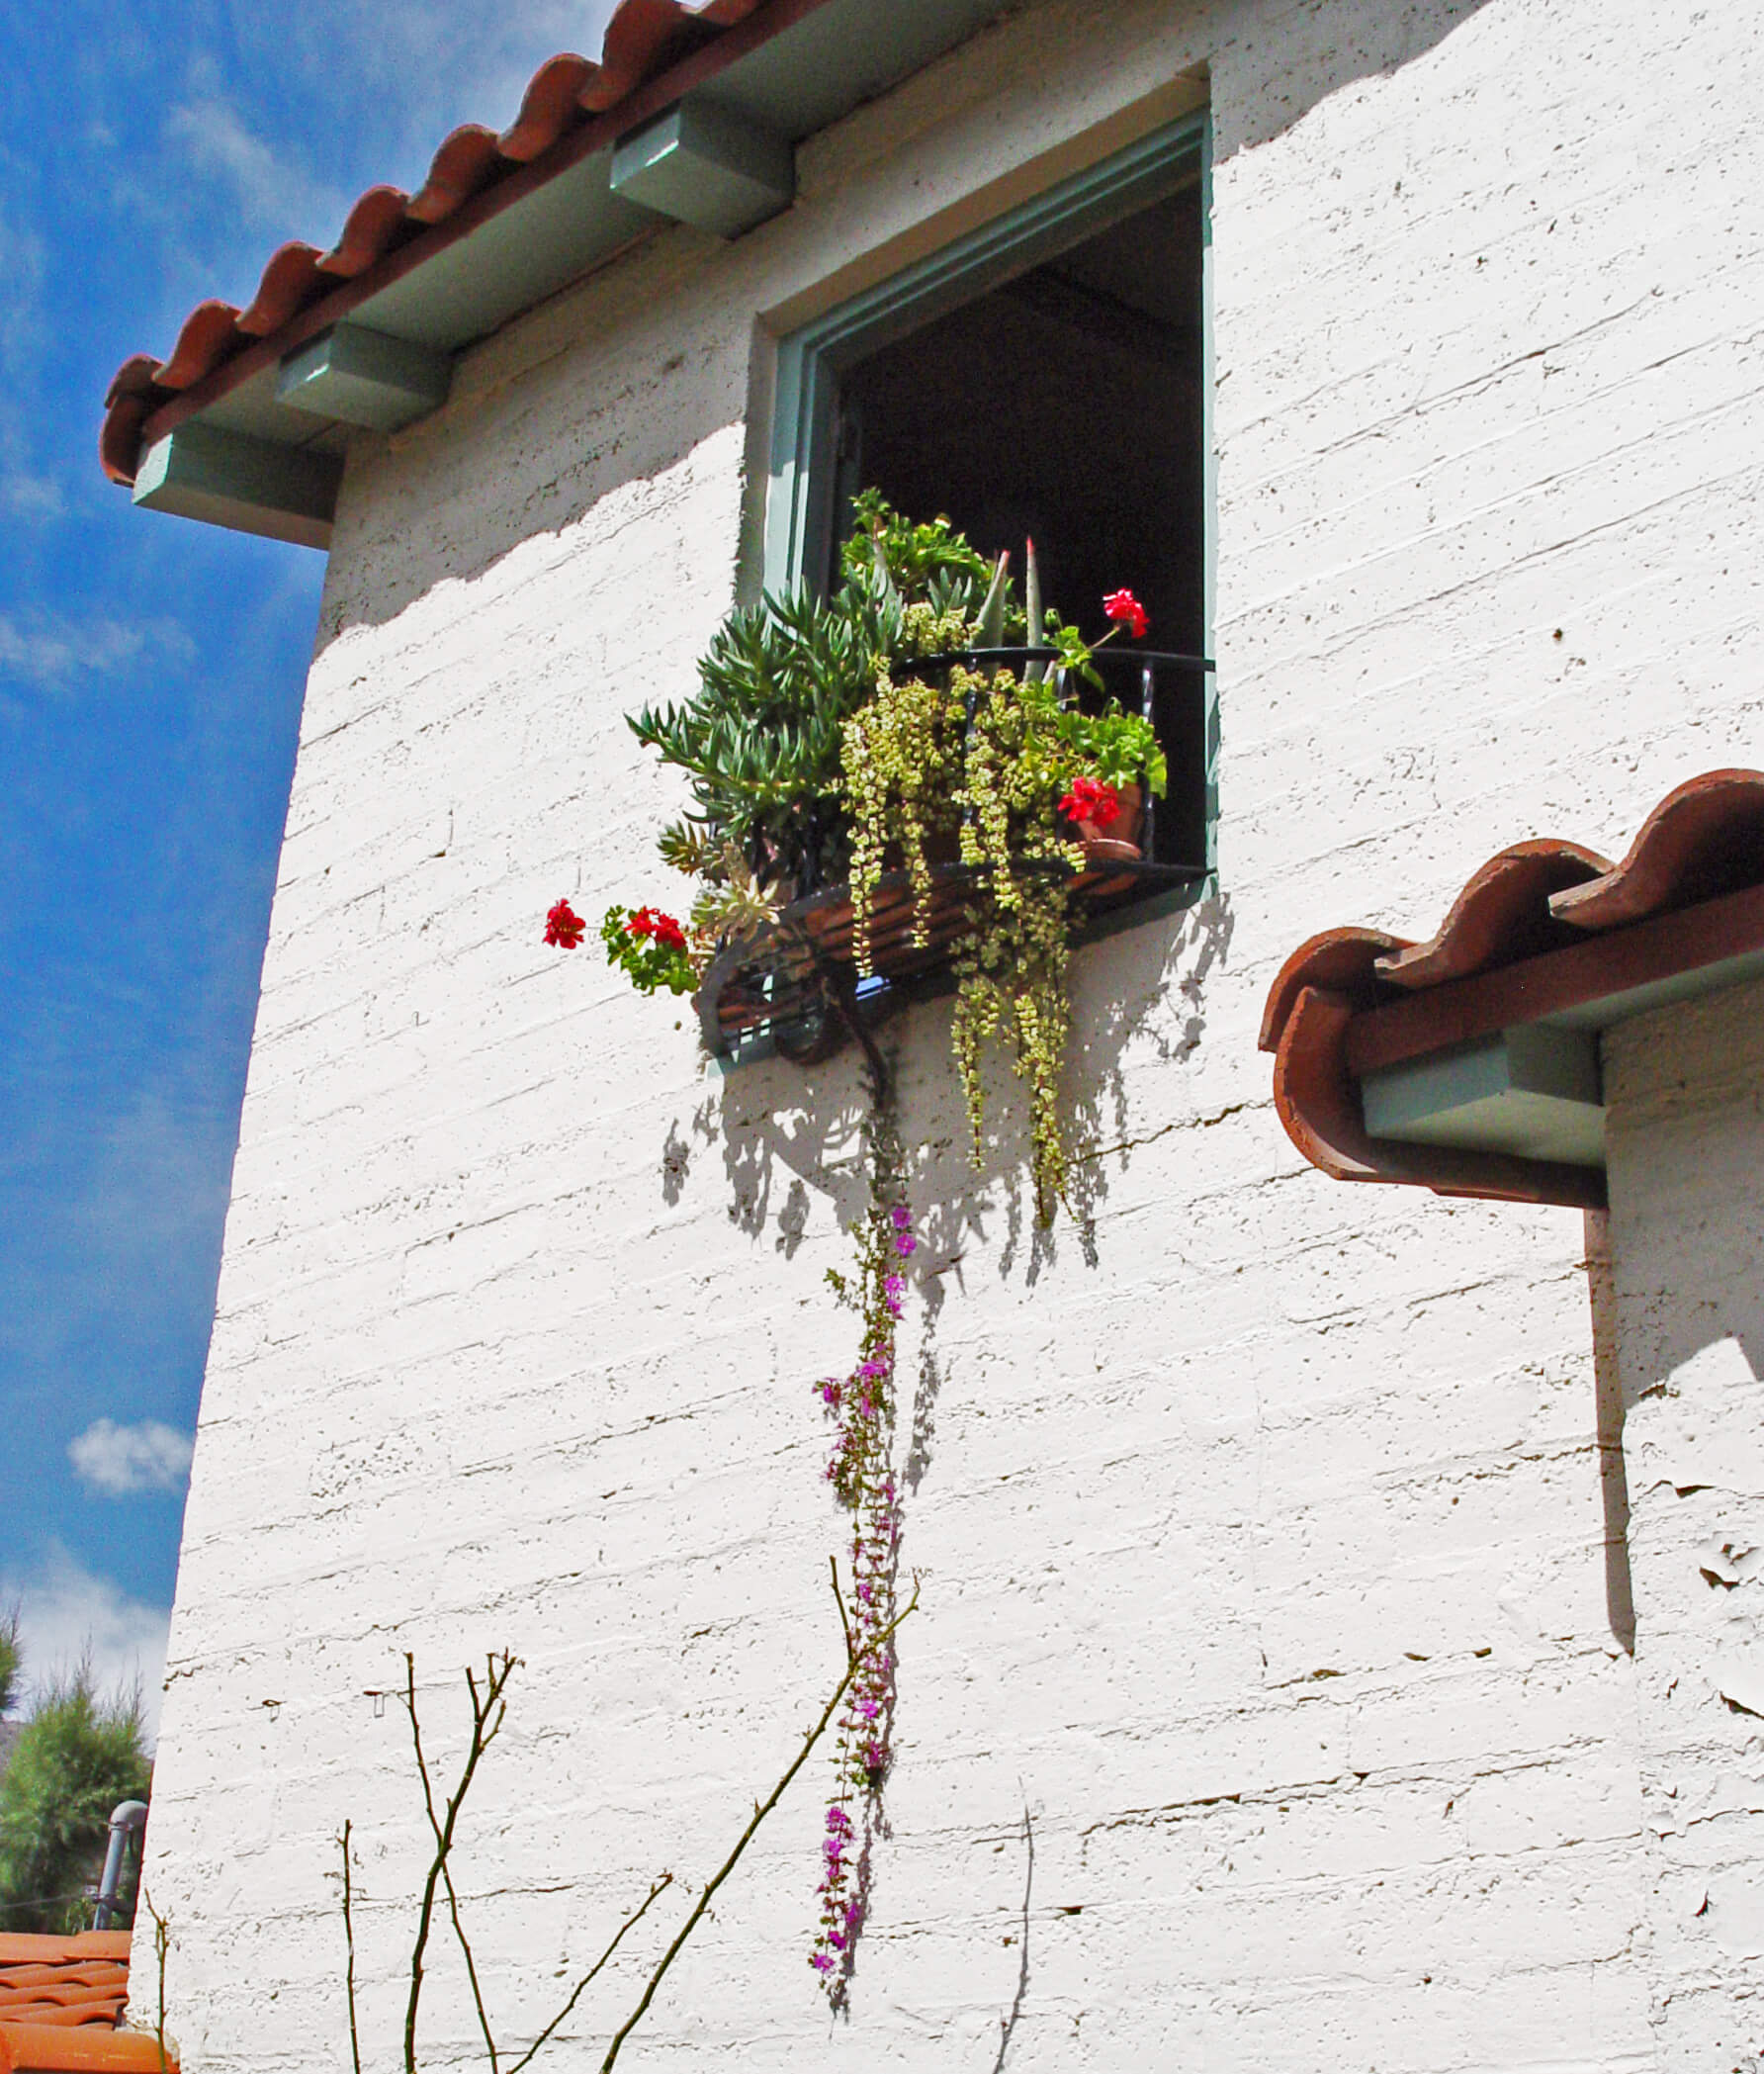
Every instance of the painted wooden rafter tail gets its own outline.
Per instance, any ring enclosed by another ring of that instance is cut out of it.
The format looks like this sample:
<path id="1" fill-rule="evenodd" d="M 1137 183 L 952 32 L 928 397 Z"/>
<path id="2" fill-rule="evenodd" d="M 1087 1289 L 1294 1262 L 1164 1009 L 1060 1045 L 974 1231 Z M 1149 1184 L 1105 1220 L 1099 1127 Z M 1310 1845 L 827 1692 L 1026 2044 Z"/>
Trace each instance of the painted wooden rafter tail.
<path id="1" fill-rule="evenodd" d="M 599 61 L 565 52 L 551 58 L 532 75 L 514 121 L 499 134 L 475 123 L 459 127 L 444 139 L 414 195 L 387 185 L 369 188 L 352 205 L 340 234 L 326 251 L 298 240 L 284 244 L 269 258 L 252 301 L 242 310 L 220 300 L 204 301 L 189 314 L 167 358 L 133 354 L 118 371 L 109 388 L 100 441 L 100 463 L 112 481 L 132 485 L 138 469 L 143 428 L 155 410 L 213 377 L 249 348 L 270 344 L 308 310 L 346 283 L 360 283 L 405 244 L 452 222 L 469 203 L 528 169 L 585 126 L 609 115 L 676 64 L 714 47 L 733 29 L 768 11 L 792 18 L 801 10 L 767 0 L 621 0 L 606 28 Z"/>

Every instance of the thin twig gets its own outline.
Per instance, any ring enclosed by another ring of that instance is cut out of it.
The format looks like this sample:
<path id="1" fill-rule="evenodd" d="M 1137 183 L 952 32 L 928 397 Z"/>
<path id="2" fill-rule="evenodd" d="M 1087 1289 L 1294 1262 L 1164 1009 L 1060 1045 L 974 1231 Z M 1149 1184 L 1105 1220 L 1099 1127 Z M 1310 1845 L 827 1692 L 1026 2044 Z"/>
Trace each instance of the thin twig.
<path id="1" fill-rule="evenodd" d="M 450 1866 L 443 1861 L 442 1872 L 452 1927 L 466 1965 L 471 1990 L 490 2063 L 491 2074 L 497 2074 L 497 2051 L 479 1982 L 474 1953 L 465 1932 Z M 471 1768 L 500 1730 L 506 1709 L 498 1705 L 496 1720 L 487 1733 L 480 1734 L 491 1703 L 489 1688 L 496 1685 L 494 1658 L 486 1656 L 486 1693 L 482 1709 L 476 1681 L 470 1668 L 466 1674 L 474 1712 L 474 1734 L 477 1754 L 470 1760 Z M 468 1771 L 449 1810 L 450 1827 L 455 1807 L 463 1800 L 470 1775 Z M 505 1660 L 501 1684 L 505 1685 L 513 1661 Z M 429 1817 L 433 1828 L 432 1804 Z"/>
<path id="2" fill-rule="evenodd" d="M 843 1600 L 838 1580 L 837 1556 L 830 1555 L 830 1566 L 834 1592 L 844 1636 L 847 1663 L 851 1662 L 854 1651 L 853 1633 Z"/>
<path id="3" fill-rule="evenodd" d="M 755 1805 L 755 1812 L 723 1864 L 707 1883 L 689 1917 L 655 1968 L 634 2011 L 614 2036 L 600 2068 L 600 2074 L 610 2074 L 622 2044 L 646 2013 L 671 1963 L 702 1919 L 715 1893 L 730 1875 L 757 1830 L 777 1804 L 822 1736 L 864 1661 L 884 1646 L 919 1603 L 917 1582 L 910 1603 L 860 1651 L 847 1653 L 847 1666 L 824 1710 L 764 1803 Z"/>
<path id="4" fill-rule="evenodd" d="M 573 2012 L 580 1996 L 612 1956 L 627 1933 L 641 1920 L 654 1902 L 673 1881 L 672 1872 L 664 1872 L 653 1884 L 643 1903 L 623 1924 L 592 1967 L 576 1986 L 564 2006 L 521 2057 L 509 2070 L 509 2074 L 520 2074 L 527 2064 Z"/>
<path id="5" fill-rule="evenodd" d="M 140 1904 L 145 1908 L 154 1926 L 154 1943 L 157 1971 L 157 2004 L 156 2036 L 160 2074 L 169 2074 L 165 2037 L 165 1987 L 169 1935 L 169 1921 L 158 1913 L 142 1885 Z"/>
<path id="6" fill-rule="evenodd" d="M 352 2056 L 353 2074 L 362 2074 L 355 1982 L 355 1945 L 352 1915 L 352 1881 L 350 1851 L 352 1823 L 346 1818 L 338 1843 L 342 1857 L 342 1911 L 347 1944 L 346 1995 Z"/>
<path id="7" fill-rule="evenodd" d="M 415 2028 L 423 1978 L 423 1957 L 430 1933 L 437 1886 L 445 1884 L 454 1930 L 464 1952 L 474 2000 L 493 2072 L 497 2072 L 497 2055 L 470 1947 L 464 1933 L 448 1863 L 459 1814 L 481 1758 L 502 1727 L 505 1711 L 501 1695 L 519 1660 L 509 1655 L 486 1657 L 486 1681 L 482 1695 L 473 1671 L 466 1672 L 474 1717 L 470 1744 L 458 1786 L 447 1802 L 444 1818 L 437 1819 L 432 1784 L 423 1750 L 415 1697 L 414 1657 L 407 1652 L 404 1703 L 411 1722 L 413 1744 L 428 1820 L 437 1847 L 425 1880 L 411 1959 L 411 1986 L 407 2004 L 404 2040 L 405 2074 L 416 2074 Z"/>

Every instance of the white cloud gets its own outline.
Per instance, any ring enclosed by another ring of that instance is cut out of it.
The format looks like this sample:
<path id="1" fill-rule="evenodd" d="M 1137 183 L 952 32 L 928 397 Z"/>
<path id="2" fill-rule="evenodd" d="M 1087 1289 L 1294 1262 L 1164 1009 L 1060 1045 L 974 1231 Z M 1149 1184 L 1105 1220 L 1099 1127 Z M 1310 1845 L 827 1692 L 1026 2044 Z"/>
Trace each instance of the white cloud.
<path id="1" fill-rule="evenodd" d="M 192 1437 L 163 1422 L 150 1419 L 132 1425 L 120 1425 L 108 1418 L 99 1418 L 69 1444 L 68 1455 L 76 1474 L 87 1484 L 112 1494 L 180 1488 L 188 1478 L 193 1450 Z"/>
<path id="2" fill-rule="evenodd" d="M 186 102 L 173 110 L 166 123 L 166 135 L 179 145 L 197 172 L 226 184 L 249 223 L 285 235 L 300 233 L 316 242 L 340 229 L 347 205 L 343 195 L 291 166 L 247 125 L 226 101 L 216 96 Z"/>
<path id="3" fill-rule="evenodd" d="M 77 676 L 107 671 L 129 662 L 151 643 L 182 659 L 193 653 L 190 639 L 176 623 L 162 619 L 132 624 L 99 617 L 80 619 L 63 613 L 38 612 L 22 615 L 0 613 L 0 673 L 40 685 L 57 684 Z"/>
<path id="4" fill-rule="evenodd" d="M 60 486 L 53 478 L 14 469 L 0 475 L 0 509 L 22 519 L 48 519 L 60 516 L 66 504 Z"/>
<path id="5" fill-rule="evenodd" d="M 49 1681 L 88 1660 L 100 1692 L 139 1686 L 149 1744 L 156 1737 L 170 1610 L 129 1596 L 115 1581 L 89 1571 L 62 1548 L 55 1548 L 39 1571 L 25 1577 L 0 1577 L 0 1605 L 19 1603 L 27 1700 L 32 1686 Z"/>

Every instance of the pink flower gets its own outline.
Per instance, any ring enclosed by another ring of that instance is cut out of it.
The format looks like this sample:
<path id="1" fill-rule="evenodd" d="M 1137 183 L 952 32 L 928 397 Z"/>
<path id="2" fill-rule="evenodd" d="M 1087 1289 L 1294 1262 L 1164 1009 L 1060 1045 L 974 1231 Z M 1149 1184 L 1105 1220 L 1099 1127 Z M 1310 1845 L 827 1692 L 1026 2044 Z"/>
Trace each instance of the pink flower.
<path id="1" fill-rule="evenodd" d="M 1143 639 L 1150 628 L 1148 615 L 1130 589 L 1122 588 L 1106 594 L 1103 600 L 1103 611 L 1109 619 L 1126 625 L 1132 639 Z"/>

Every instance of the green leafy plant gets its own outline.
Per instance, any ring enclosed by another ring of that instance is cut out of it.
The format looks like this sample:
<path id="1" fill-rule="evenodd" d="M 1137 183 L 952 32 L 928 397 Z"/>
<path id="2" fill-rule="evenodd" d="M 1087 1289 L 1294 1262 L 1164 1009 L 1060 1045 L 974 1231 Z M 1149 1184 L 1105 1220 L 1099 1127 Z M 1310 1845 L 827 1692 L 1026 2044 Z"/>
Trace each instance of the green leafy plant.
<path id="1" fill-rule="evenodd" d="M 151 1775 L 137 1691 L 99 1692 L 89 1663 L 41 1689 L 0 1781 L 0 1931 L 67 1933 L 84 1928 L 91 1910 L 87 1890 L 96 1883 L 104 1859 L 110 1814 L 123 1800 L 147 1798 Z M 125 1893 L 119 1915 L 124 1924 L 132 1919 L 132 1897 Z M 16 1676 L 16 1631 L 6 1635 Z"/>
<path id="2" fill-rule="evenodd" d="M 993 576 L 992 568 L 945 519 L 911 525 L 871 491 L 854 501 L 860 529 L 841 551 L 841 585 L 828 600 L 807 591 L 764 599 L 730 615 L 700 663 L 700 689 L 685 705 L 645 708 L 628 721 L 638 739 L 691 778 L 692 810 L 662 831 L 658 845 L 665 862 L 713 885 L 733 883 L 732 858 L 787 889 L 814 866 L 824 881 L 843 868 L 844 824 L 838 795 L 842 723 L 874 692 L 878 672 L 893 657 L 933 654 L 965 640 Z"/>
<path id="3" fill-rule="evenodd" d="M 1117 811 L 1113 788 L 1142 778 L 1155 793 L 1166 784 L 1165 762 L 1150 724 L 1110 703 L 1090 715 L 1063 695 L 1074 674 L 1100 683 L 1089 643 L 1043 604 L 1032 542 L 1024 559 L 1024 602 L 1019 609 L 1010 582 L 1008 557 L 960 569 L 964 586 L 935 624 L 935 641 L 880 670 L 874 692 L 841 729 L 841 798 L 848 814 L 853 951 L 860 974 L 874 971 L 876 903 L 887 868 L 905 870 L 914 902 L 913 942 L 927 944 L 939 857 L 957 857 L 974 876 L 953 949 L 957 983 L 953 1043 L 977 1164 L 985 1141 L 984 1053 L 991 1040 L 1004 1040 L 1028 1097 L 1031 1173 L 1039 1219 L 1050 1222 L 1067 1178 L 1059 1084 L 1070 1020 L 1067 990 L 1071 923 L 1067 887 L 1085 859 L 1074 824 L 1080 809 Z M 932 553 L 951 558 L 967 543 L 939 528 L 913 528 L 874 496 L 858 500 L 872 555 L 899 588 Z M 1054 658 L 1029 660 L 1020 672 L 981 665 L 915 674 L 910 664 L 927 655 L 991 649 L 1037 623 Z M 1145 616 L 1128 592 L 1109 600 L 1112 615 L 1142 628 Z"/>
<path id="4" fill-rule="evenodd" d="M 1087 713 L 1073 706 L 1059 714 L 1059 736 L 1074 760 L 1098 779 L 1115 789 L 1143 780 L 1155 797 L 1164 797 L 1168 783 L 1167 762 L 1152 724 L 1140 715 L 1125 713 L 1112 698 L 1101 713 Z"/>
<path id="5" fill-rule="evenodd" d="M 691 777 L 691 813 L 662 832 L 661 850 L 669 864 L 715 879 L 731 845 L 755 869 L 769 867 L 785 878 L 799 878 L 824 834 L 832 834 L 841 722 L 868 692 L 877 660 L 899 639 L 898 605 L 872 583 L 849 582 L 831 606 L 808 594 L 765 598 L 759 606 L 736 612 L 724 623 L 700 666 L 700 693 L 682 707 L 646 708 L 629 719 L 638 740 Z"/>
<path id="6" fill-rule="evenodd" d="M 15 1704 L 22 1662 L 19 1640 L 20 1613 L 15 1605 L 0 1616 L 0 1718 L 9 1713 Z"/>
<path id="7" fill-rule="evenodd" d="M 678 923 L 649 907 L 632 911 L 616 905 L 607 909 L 599 929 L 609 962 L 625 971 L 639 991 L 649 996 L 663 988 L 675 995 L 689 993 L 696 984 L 696 975 Z"/>

